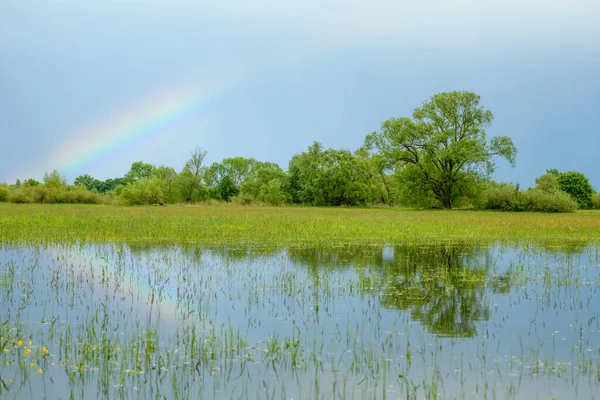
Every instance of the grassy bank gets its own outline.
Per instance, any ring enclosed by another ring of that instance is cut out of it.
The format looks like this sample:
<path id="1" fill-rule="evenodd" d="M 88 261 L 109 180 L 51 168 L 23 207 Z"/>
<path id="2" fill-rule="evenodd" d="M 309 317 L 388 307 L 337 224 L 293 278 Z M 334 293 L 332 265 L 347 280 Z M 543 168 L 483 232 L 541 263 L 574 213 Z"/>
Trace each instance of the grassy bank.
<path id="1" fill-rule="evenodd" d="M 600 212 L 595 211 L 560 214 L 511 213 L 470 211 L 415 211 L 391 209 L 370 209 L 270 207 L 215 206 L 131 207 L 110 206 L 14 204 L 0 203 L 0 242 L 5 243 L 119 242 L 149 244 L 188 243 L 208 246 L 221 244 L 268 247 L 278 246 L 293 247 L 311 245 L 339 246 L 349 244 L 372 244 L 418 242 L 451 242 L 474 241 L 481 243 L 500 241 L 509 242 L 530 242 L 548 245 L 562 245 L 576 243 L 600 242 Z"/>

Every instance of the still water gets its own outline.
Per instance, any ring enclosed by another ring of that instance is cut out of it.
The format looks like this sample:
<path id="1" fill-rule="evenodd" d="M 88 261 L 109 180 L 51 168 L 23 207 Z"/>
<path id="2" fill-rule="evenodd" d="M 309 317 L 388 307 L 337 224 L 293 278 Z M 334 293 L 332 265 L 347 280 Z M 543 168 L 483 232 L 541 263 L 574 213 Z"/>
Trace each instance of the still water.
<path id="1" fill-rule="evenodd" d="M 0 248 L 0 399 L 122 398 L 127 399 L 435 399 L 574 399 L 600 398 L 600 247 L 588 245 L 565 249 L 466 244 L 451 246 L 414 245 L 374 247 L 279 249 L 275 250 L 181 247 L 138 247 L 121 244 L 43 247 L 7 246 Z"/>

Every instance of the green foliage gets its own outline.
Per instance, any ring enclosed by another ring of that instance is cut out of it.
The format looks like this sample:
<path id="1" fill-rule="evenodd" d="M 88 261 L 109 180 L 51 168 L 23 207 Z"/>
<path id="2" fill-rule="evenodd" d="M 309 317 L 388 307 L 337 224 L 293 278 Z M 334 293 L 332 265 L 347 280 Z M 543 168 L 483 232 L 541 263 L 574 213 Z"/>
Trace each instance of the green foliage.
<path id="1" fill-rule="evenodd" d="M 252 158 L 248 159 L 243 157 L 234 157 L 232 158 L 224 158 L 221 163 L 215 162 L 207 169 L 205 179 L 208 186 L 213 187 L 217 187 L 223 179 L 227 178 L 231 182 L 229 183 L 238 189 L 248 174 L 250 174 L 252 167 L 257 161 Z"/>
<path id="2" fill-rule="evenodd" d="M 139 180 L 143 179 L 147 179 L 151 177 L 155 167 L 151 164 L 141 162 L 143 161 L 139 161 L 133 163 L 130 168 L 130 169 L 123 178 L 129 183 L 133 183 Z"/>
<path id="3" fill-rule="evenodd" d="M 89 191 L 82 187 L 72 187 L 67 190 L 62 192 L 58 198 L 61 201 L 56 201 L 61 203 L 84 204 L 98 204 L 105 203 L 103 196 L 97 193 Z"/>
<path id="4" fill-rule="evenodd" d="M 519 191 L 517 187 L 509 183 L 498 184 L 494 183 L 490 183 L 485 194 L 484 208 L 492 210 L 509 211 L 541 212 L 562 213 L 575 211 L 579 205 L 568 195 L 560 190 L 553 193 L 537 188 L 524 191 Z"/>
<path id="5" fill-rule="evenodd" d="M 218 197 L 214 198 L 226 201 L 230 201 L 231 198 L 236 196 L 239 192 L 238 187 L 234 183 L 233 179 L 229 175 L 225 175 L 224 177 L 220 179 L 217 190 L 218 190 Z"/>
<path id="6" fill-rule="evenodd" d="M 157 179 L 163 193 L 165 203 L 177 203 L 180 198 L 179 189 L 177 183 L 178 175 L 174 169 L 166 166 L 157 167 L 153 170 L 152 177 Z"/>
<path id="7" fill-rule="evenodd" d="M 31 202 L 25 188 L 21 188 L 14 190 L 9 193 L 7 200 L 12 203 L 19 203 L 17 204 L 29 203 Z"/>
<path id="8" fill-rule="evenodd" d="M 56 204 L 63 203 L 86 204 L 97 204 L 106 203 L 106 199 L 102 195 L 89 191 L 84 186 L 71 187 L 73 186 L 65 186 L 57 187 L 53 186 L 47 187 L 46 185 L 28 186 L 22 185 L 21 187 L 10 192 L 8 197 L 8 201 L 14 203 L 37 203 Z"/>
<path id="9" fill-rule="evenodd" d="M 324 150 L 320 143 L 316 142 L 309 147 L 308 151 L 294 156 L 290 162 L 289 169 L 289 179 L 290 193 L 294 202 L 319 206 L 364 205 L 371 203 L 382 182 L 376 174 L 370 160 L 358 155 L 354 155 L 346 150 L 336 150 L 332 149 Z"/>
<path id="10" fill-rule="evenodd" d="M 204 177 L 206 173 L 206 168 L 203 163 L 207 153 L 206 151 L 199 147 L 191 153 L 191 157 L 186 163 L 182 171 L 178 174 L 176 183 L 180 194 L 181 201 L 188 203 L 191 202 L 196 202 L 204 200 L 209 196 L 206 188 L 203 184 Z"/>
<path id="11" fill-rule="evenodd" d="M 509 211 L 513 209 L 513 204 L 516 198 L 518 190 L 512 183 L 497 183 L 492 181 L 487 184 L 482 203 L 480 208 L 494 210 Z"/>
<path id="12" fill-rule="evenodd" d="M 261 201 L 274 205 L 280 205 L 286 203 L 287 200 L 287 196 L 284 190 L 284 181 L 276 178 L 271 180 L 260 188 L 258 199 Z"/>
<path id="13" fill-rule="evenodd" d="M 592 208 L 598 210 L 600 210 L 600 193 L 595 193 L 592 197 Z"/>
<path id="14" fill-rule="evenodd" d="M 55 188 L 57 189 L 66 186 L 66 178 L 62 175 L 56 170 L 55 170 L 51 172 L 50 173 L 46 172 L 43 177 L 44 186 L 48 188 Z"/>
<path id="15" fill-rule="evenodd" d="M 9 190 L 8 186 L 4 184 L 0 184 L 0 202 L 6 202 L 8 199 L 9 194 Z"/>
<path id="16" fill-rule="evenodd" d="M 289 202 L 290 198 L 286 190 L 287 180 L 287 175 L 278 165 L 269 163 L 257 163 L 257 164 L 243 182 L 240 189 L 240 196 L 244 199 L 249 198 L 253 200 L 277 205 Z"/>
<path id="17" fill-rule="evenodd" d="M 551 173 L 547 172 L 547 173 L 543 175 L 536 179 L 536 189 L 538 189 L 551 194 L 555 193 L 560 190 L 559 184 L 557 179 L 555 175 Z"/>
<path id="18" fill-rule="evenodd" d="M 129 185 L 128 185 L 121 189 L 120 198 L 122 203 L 126 205 L 144 205 L 163 204 L 166 202 L 166 198 L 164 190 L 165 182 L 155 176 L 150 178 L 142 178 Z"/>
<path id="19" fill-rule="evenodd" d="M 31 178 L 26 180 L 22 183 L 22 186 L 31 186 L 29 187 L 36 186 L 40 185 L 42 184 L 38 181 L 34 179 Z"/>
<path id="20" fill-rule="evenodd" d="M 74 181 L 74 186 L 83 186 L 87 188 L 88 190 L 92 190 L 94 187 L 94 185 L 97 180 L 91 176 L 87 174 L 77 176 Z"/>
<path id="21" fill-rule="evenodd" d="M 367 148 L 376 148 L 386 161 L 387 167 L 392 169 L 411 164 L 419 169 L 422 183 L 445 208 L 450 209 L 455 199 L 468 194 L 474 183 L 490 175 L 495 167 L 493 156 L 501 156 L 514 165 L 517 150 L 509 137 L 494 137 L 488 142 L 485 131 L 493 119 L 492 113 L 479 105 L 480 97 L 473 92 L 448 92 L 434 95 L 420 107 L 414 110 L 412 118 L 393 118 L 384 122 L 380 132 L 367 136 L 366 143 Z M 423 188 L 419 193 L 425 192 Z"/>
<path id="22" fill-rule="evenodd" d="M 188 203 L 190 203 L 202 201 L 209 197 L 206 187 L 202 184 L 201 177 L 195 176 L 189 169 L 184 169 L 177 175 L 176 182 L 181 201 Z"/>
<path id="23" fill-rule="evenodd" d="M 594 191 L 588 179 L 584 174 L 579 172 L 570 171 L 568 172 L 560 172 L 556 177 L 560 190 L 572 196 L 577 202 L 582 209 L 588 209 L 592 207 L 592 196 Z"/>
<path id="24" fill-rule="evenodd" d="M 118 185 L 126 185 L 129 181 L 124 178 L 110 178 L 104 181 L 101 181 L 90 176 L 91 175 L 81 175 L 77 177 L 74 182 L 74 186 L 83 186 L 91 191 L 95 191 L 99 193 L 106 193 L 112 191 Z"/>

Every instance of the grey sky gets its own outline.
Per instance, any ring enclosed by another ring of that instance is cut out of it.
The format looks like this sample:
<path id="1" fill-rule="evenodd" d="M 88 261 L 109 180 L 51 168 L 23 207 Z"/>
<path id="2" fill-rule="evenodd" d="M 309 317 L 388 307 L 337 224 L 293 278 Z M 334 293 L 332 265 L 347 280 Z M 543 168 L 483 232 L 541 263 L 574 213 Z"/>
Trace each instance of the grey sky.
<path id="1" fill-rule="evenodd" d="M 207 148 L 209 162 L 232 156 L 245 156 L 278 163 L 285 168 L 291 156 L 304 150 L 315 140 L 329 147 L 354 149 L 388 117 L 410 116 L 412 109 L 434 93 L 450 90 L 472 90 L 482 95 L 482 103 L 493 111 L 496 119 L 487 134 L 511 136 L 519 150 L 516 169 L 501 160 L 494 178 L 529 185 L 548 168 L 582 171 L 600 191 L 600 165 L 597 155 L 600 144 L 600 2 L 596 1 L 355 1 L 96 1 L 0 1 L 0 182 L 32 177 L 40 179 L 44 171 L 67 165 L 79 143 L 85 150 L 86 135 L 96 134 L 98 140 L 111 140 L 110 122 L 131 114 L 145 103 L 184 87 L 212 87 L 199 108 L 157 128 L 151 136 L 120 143 L 111 150 L 63 172 L 71 182 L 79 174 L 88 173 L 101 179 L 123 175 L 135 160 L 181 168 L 194 146 Z"/>

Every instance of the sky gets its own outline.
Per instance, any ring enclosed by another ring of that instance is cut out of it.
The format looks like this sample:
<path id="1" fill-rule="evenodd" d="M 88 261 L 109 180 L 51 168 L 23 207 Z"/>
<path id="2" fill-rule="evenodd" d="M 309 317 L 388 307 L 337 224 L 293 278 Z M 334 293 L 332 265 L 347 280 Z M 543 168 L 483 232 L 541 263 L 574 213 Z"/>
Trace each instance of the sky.
<path id="1" fill-rule="evenodd" d="M 238 155 L 277 163 L 286 169 L 291 156 L 306 150 L 314 140 L 333 148 L 355 149 L 363 145 L 365 135 L 378 130 L 387 118 L 408 116 L 434 93 L 463 89 L 480 94 L 482 104 L 494 113 L 494 122 L 487 130 L 488 136 L 510 136 L 519 151 L 515 168 L 499 159 L 493 179 L 530 186 L 549 168 L 584 172 L 598 191 L 600 182 L 600 1 L 511 1 L 351 1 L 304 0 L 300 1 L 189 1 L 167 0 L 158 1 L 0 0 L 0 182 L 14 183 L 18 179 L 41 179 L 45 171 L 59 170 L 71 183 L 77 175 L 89 174 L 99 179 L 123 176 L 135 160 L 181 169 L 193 149 L 200 146 L 207 150 L 207 163 Z"/>

